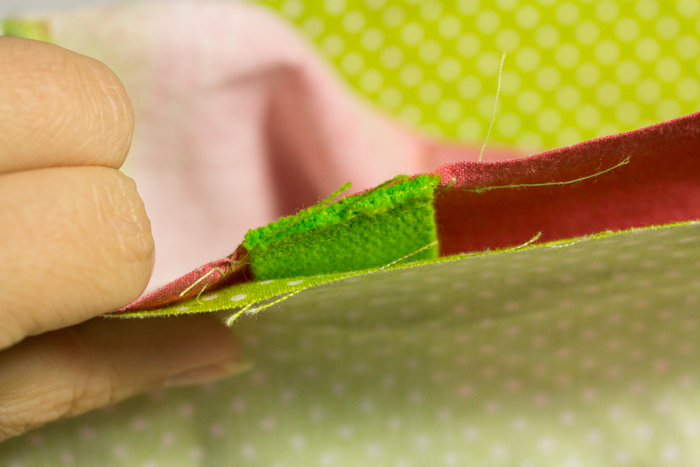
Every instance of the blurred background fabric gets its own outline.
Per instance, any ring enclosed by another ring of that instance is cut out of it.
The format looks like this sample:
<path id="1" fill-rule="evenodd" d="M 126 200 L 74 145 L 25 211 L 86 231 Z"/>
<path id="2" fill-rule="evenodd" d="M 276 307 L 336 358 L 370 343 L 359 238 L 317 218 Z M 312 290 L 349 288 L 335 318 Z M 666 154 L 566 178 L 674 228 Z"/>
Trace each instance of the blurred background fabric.
<path id="1" fill-rule="evenodd" d="M 458 0 L 450 3 L 437 0 L 321 0 L 259 0 L 296 26 L 357 92 L 408 124 L 434 134 L 470 143 L 482 143 L 493 109 L 500 53 L 507 52 L 497 121 L 491 137 L 492 144 L 508 145 L 532 153 L 645 126 L 697 111 L 700 100 L 700 41 L 700 2 L 696 0 L 642 0 L 630 1 L 596 0 L 565 1 L 547 0 Z M 115 3 L 103 1 L 1 0 L 0 16 L 29 10 Z"/>

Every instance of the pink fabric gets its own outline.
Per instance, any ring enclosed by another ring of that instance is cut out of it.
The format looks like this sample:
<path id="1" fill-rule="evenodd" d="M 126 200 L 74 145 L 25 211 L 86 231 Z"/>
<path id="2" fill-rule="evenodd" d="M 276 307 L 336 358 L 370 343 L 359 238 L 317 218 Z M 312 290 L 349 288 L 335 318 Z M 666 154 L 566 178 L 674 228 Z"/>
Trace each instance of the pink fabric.
<path id="1" fill-rule="evenodd" d="M 371 187 L 397 175 L 423 172 L 450 161 L 476 160 L 479 149 L 436 141 L 411 131 L 353 95 L 303 37 L 266 8 L 237 1 L 219 2 L 197 1 L 109 6 L 49 15 L 50 27 L 57 43 L 99 59 L 112 67 L 124 82 L 135 106 L 137 127 L 126 171 L 135 179 L 152 223 L 157 257 L 150 289 L 165 283 L 214 258 L 229 254 L 247 231 L 317 202 L 350 180 L 357 191 Z M 486 161 L 519 156 L 514 152 L 486 151 Z"/>

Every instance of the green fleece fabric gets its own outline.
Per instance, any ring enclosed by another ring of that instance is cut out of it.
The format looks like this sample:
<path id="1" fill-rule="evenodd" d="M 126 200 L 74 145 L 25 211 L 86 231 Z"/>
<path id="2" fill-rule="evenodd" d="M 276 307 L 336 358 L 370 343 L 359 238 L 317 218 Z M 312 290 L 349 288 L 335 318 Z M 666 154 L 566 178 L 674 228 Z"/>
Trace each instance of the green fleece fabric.
<path id="1" fill-rule="evenodd" d="M 254 276 L 258 280 L 265 280 L 351 271 L 382 266 L 410 254 L 412 261 L 437 257 L 438 251 L 433 196 L 439 177 L 432 175 L 424 175 L 409 179 L 395 179 L 365 193 L 348 197 L 334 203 L 327 201 L 265 226 L 248 232 L 242 244 L 248 252 Z"/>

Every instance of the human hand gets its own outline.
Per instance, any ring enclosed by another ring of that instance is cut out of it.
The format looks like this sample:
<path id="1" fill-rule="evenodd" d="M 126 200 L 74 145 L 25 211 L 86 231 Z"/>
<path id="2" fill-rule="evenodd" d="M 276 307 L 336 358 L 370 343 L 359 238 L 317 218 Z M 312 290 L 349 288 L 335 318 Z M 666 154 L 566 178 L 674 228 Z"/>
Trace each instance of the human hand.
<path id="1" fill-rule="evenodd" d="M 146 286 L 153 266 L 154 246 L 147 217 L 133 181 L 118 171 L 128 152 L 134 124 L 132 106 L 119 79 L 103 63 L 49 44 L 17 38 L 0 37 L 0 440 L 62 417 L 76 415 L 164 384 L 188 384 L 216 379 L 236 371 L 241 365 L 233 336 L 221 323 L 208 316 L 131 321 L 92 319 L 134 300 Z"/>

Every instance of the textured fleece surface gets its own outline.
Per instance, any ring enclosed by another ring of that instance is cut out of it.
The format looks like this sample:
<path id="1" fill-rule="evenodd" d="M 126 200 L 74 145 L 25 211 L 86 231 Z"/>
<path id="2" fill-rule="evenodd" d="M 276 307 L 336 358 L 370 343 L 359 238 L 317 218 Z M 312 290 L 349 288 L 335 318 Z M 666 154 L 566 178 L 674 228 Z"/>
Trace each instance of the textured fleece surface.
<path id="1" fill-rule="evenodd" d="M 412 253 L 412 260 L 436 257 L 438 253 L 433 196 L 440 177 L 425 175 L 409 179 L 390 181 L 363 194 L 347 197 L 335 203 L 325 202 L 247 233 L 242 246 L 246 249 L 255 280 L 262 280 L 350 271 L 382 266 Z"/>

